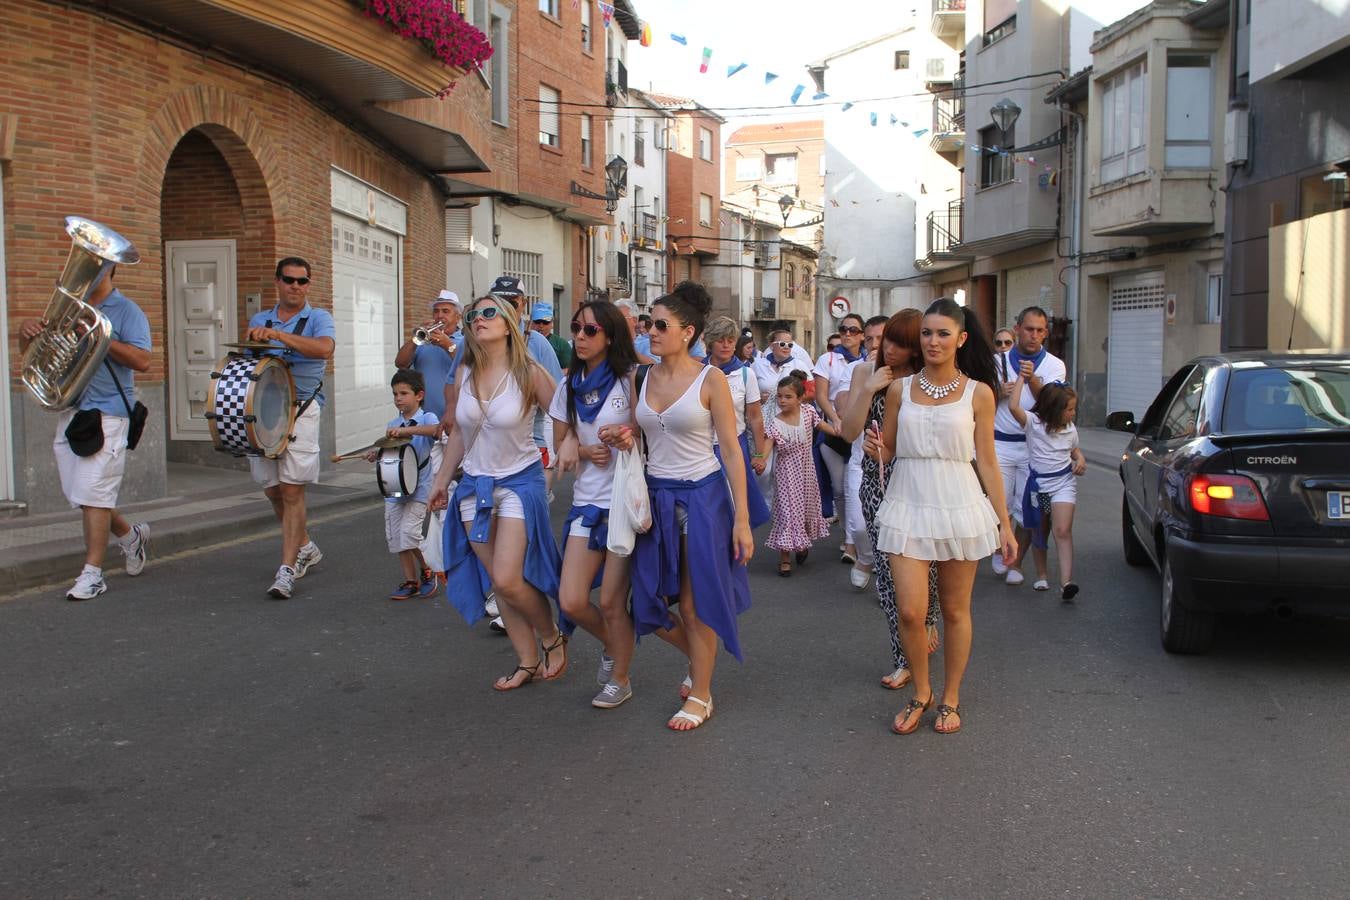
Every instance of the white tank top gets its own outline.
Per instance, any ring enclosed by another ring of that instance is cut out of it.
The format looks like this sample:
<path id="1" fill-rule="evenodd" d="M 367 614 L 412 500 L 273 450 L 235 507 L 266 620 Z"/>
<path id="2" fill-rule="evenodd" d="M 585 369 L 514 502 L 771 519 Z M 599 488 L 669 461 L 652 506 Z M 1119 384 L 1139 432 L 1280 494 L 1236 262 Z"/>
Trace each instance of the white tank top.
<path id="1" fill-rule="evenodd" d="M 481 405 L 473 390 L 473 376 L 463 379 L 455 413 L 455 421 L 467 445 L 462 465 L 467 475 L 499 478 L 518 473 L 541 459 L 532 436 L 534 404 L 522 415 L 522 397 L 516 381 L 508 370 Z"/>
<path id="2" fill-rule="evenodd" d="M 713 453 L 713 433 L 712 413 L 701 404 L 701 386 L 711 367 L 705 366 L 684 393 L 665 411 L 657 413 L 648 405 L 646 393 L 651 380 L 645 378 L 636 411 L 636 418 L 646 437 L 648 457 L 647 464 L 648 473 L 653 477 L 695 481 L 721 469 Z"/>

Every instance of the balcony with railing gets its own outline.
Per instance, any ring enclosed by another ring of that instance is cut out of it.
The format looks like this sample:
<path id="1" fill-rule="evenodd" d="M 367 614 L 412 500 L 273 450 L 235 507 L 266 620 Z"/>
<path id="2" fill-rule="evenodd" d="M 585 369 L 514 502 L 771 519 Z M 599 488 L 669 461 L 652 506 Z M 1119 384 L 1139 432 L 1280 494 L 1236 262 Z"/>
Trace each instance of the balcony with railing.
<path id="1" fill-rule="evenodd" d="M 925 270 L 940 269 L 967 259 L 968 255 L 962 253 L 960 246 L 962 241 L 964 208 L 962 199 L 950 202 L 945 209 L 935 210 L 928 215 L 926 222 L 926 257 L 916 261 L 916 267 Z"/>
<path id="2" fill-rule="evenodd" d="M 964 109 L 965 103 L 964 96 L 951 91 L 935 97 L 933 101 L 933 121 L 930 148 L 941 154 L 952 154 L 952 162 L 965 143 Z"/>
<path id="3" fill-rule="evenodd" d="M 777 315 L 777 302 L 776 298 L 768 297 L 760 297 L 755 300 L 752 312 L 752 319 L 759 320 L 774 320 Z"/>
<path id="4" fill-rule="evenodd" d="M 934 0 L 930 29 L 935 36 L 949 41 L 953 38 L 964 39 L 966 7 L 966 0 Z"/>
<path id="5" fill-rule="evenodd" d="M 607 68 L 606 81 L 606 96 L 608 105 L 617 106 L 622 102 L 626 102 L 628 95 L 628 71 L 622 60 L 616 59 L 611 59 Z"/>

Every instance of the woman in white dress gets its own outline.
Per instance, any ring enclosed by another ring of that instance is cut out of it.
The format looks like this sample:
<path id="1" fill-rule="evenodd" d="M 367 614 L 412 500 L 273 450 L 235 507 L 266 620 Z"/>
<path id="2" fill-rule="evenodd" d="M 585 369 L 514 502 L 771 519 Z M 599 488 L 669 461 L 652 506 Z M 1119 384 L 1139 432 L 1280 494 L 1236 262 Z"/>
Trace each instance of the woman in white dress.
<path id="1" fill-rule="evenodd" d="M 883 461 L 895 458 L 895 467 L 877 516 L 878 550 L 889 554 L 899 610 L 901 642 L 910 666 L 915 694 L 891 724 L 894 732 L 907 735 L 915 730 L 935 699 L 930 680 L 925 616 L 928 605 L 929 563 L 936 560 L 945 634 L 943 699 L 934 728 L 946 735 L 961 730 L 960 689 L 972 642 L 970 611 L 972 587 L 978 561 L 1000 549 L 1006 558 L 1015 558 L 1016 543 L 1008 515 L 993 435 L 996 378 L 991 347 L 976 318 L 949 298 L 939 298 L 928 307 L 919 332 L 924 364 L 916 375 L 897 380 L 888 389 L 883 426 Z"/>

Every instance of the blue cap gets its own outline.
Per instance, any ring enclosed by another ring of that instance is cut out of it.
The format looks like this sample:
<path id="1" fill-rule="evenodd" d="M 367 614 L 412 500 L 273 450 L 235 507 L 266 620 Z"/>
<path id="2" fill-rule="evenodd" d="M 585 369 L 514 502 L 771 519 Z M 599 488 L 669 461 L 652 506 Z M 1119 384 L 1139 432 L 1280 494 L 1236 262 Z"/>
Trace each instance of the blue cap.
<path id="1" fill-rule="evenodd" d="M 537 302 L 532 306 L 531 321 L 553 321 L 553 307 L 551 303 L 543 302 Z"/>

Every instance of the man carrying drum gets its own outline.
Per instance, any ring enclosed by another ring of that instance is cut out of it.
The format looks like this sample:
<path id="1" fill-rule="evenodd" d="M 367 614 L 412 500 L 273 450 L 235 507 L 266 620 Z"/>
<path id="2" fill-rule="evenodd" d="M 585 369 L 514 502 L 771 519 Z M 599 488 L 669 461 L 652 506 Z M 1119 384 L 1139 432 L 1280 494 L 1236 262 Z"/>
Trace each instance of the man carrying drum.
<path id="1" fill-rule="evenodd" d="M 335 350 L 335 324 L 329 311 L 311 306 L 307 300 L 310 282 L 310 263 L 296 256 L 280 259 L 275 269 L 278 303 L 272 310 L 256 313 L 249 322 L 248 340 L 268 342 L 285 350 L 277 355 L 289 363 L 295 384 L 297 402 L 303 406 L 291 429 L 295 437 L 277 459 L 249 456 L 250 467 L 254 480 L 262 485 L 282 528 L 281 564 L 268 594 L 276 599 L 290 599 L 295 581 L 322 559 L 322 552 L 309 537 L 306 525 L 305 484 L 318 481 L 320 466 L 318 439 L 320 412 L 325 400 L 321 389 L 327 361 Z"/>

